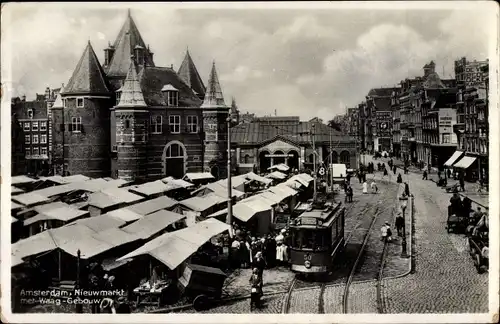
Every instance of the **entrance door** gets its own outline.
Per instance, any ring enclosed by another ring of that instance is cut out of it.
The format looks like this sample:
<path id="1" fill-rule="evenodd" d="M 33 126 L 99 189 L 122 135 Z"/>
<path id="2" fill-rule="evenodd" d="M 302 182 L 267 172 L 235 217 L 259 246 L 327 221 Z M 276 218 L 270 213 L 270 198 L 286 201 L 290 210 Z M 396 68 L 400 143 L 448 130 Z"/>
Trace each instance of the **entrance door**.
<path id="1" fill-rule="evenodd" d="M 279 150 L 277 151 L 276 152 L 275 150 L 274 155 L 284 156 L 282 157 L 274 157 L 273 160 L 273 165 L 276 165 L 285 163 L 285 161 L 284 152 Z"/>
<path id="2" fill-rule="evenodd" d="M 185 173 L 185 153 L 184 148 L 181 144 L 177 143 L 173 143 L 166 146 L 165 157 L 165 176 L 171 176 L 175 178 L 182 178 Z"/>
<path id="3" fill-rule="evenodd" d="M 259 155 L 259 162 L 260 172 L 267 172 L 267 170 L 270 166 L 270 158 L 265 156 L 271 154 L 267 151 L 262 151 Z"/>
<path id="4" fill-rule="evenodd" d="M 290 151 L 289 154 L 293 155 L 292 157 L 288 157 L 288 166 L 293 169 L 299 169 L 299 153 L 295 151 Z"/>

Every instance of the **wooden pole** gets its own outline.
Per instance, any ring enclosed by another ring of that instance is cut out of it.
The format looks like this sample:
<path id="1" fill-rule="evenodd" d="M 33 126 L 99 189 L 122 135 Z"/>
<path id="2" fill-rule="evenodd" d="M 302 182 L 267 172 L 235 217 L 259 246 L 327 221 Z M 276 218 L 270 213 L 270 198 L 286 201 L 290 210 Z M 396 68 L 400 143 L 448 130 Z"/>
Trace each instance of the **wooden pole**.
<path id="1" fill-rule="evenodd" d="M 78 248 L 77 253 L 77 275 L 75 288 L 78 289 L 80 289 L 81 285 L 81 280 L 80 276 L 81 276 L 80 270 L 81 252 Z M 79 304 L 76 304 L 75 309 L 76 313 L 83 313 L 83 306 L 81 303 L 77 303 Z"/>

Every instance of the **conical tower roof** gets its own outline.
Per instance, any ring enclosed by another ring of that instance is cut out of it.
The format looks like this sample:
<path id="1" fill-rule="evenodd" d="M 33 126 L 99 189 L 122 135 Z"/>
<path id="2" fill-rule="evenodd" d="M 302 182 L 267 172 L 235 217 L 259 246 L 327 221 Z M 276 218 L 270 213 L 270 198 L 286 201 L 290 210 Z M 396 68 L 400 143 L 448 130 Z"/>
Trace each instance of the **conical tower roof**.
<path id="1" fill-rule="evenodd" d="M 63 108 L 62 96 L 61 95 L 64 91 L 65 88 L 63 84 L 55 100 L 53 106 L 52 104 L 52 108 Z"/>
<path id="2" fill-rule="evenodd" d="M 131 57 L 134 53 L 134 49 L 139 46 L 146 50 L 145 60 L 146 66 L 154 66 L 152 59 L 148 54 L 149 52 L 133 19 L 129 9 L 127 18 L 118 35 L 113 45 L 115 51 L 107 69 L 107 74 L 110 76 L 116 76 L 123 77 L 127 75 L 130 65 Z"/>
<path id="3" fill-rule="evenodd" d="M 181 79 L 185 83 L 197 94 L 203 97 L 205 94 L 206 89 L 201 78 L 193 61 L 190 55 L 189 50 L 187 50 L 185 57 L 178 71 L 178 74 Z"/>
<path id="4" fill-rule="evenodd" d="M 75 69 L 72 76 L 64 90 L 64 94 L 108 94 L 110 93 L 104 72 L 92 47 L 92 46 L 89 40 L 86 48 Z"/>
<path id="5" fill-rule="evenodd" d="M 121 92 L 120 100 L 117 107 L 146 107 L 138 76 L 135 65 L 132 60 L 130 63 L 128 72 L 123 85 L 119 91 Z"/>
<path id="6" fill-rule="evenodd" d="M 220 84 L 218 78 L 215 66 L 215 62 L 213 62 L 212 69 L 209 77 L 208 84 L 205 95 L 203 103 L 200 108 L 227 108 L 226 104 L 225 104 Z"/>

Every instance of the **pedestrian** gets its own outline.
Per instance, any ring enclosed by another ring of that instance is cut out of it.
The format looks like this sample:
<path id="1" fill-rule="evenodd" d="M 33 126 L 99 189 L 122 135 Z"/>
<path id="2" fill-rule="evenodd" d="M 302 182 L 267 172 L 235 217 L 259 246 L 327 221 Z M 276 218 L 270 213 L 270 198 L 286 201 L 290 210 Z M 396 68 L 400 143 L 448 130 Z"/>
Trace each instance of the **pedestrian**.
<path id="1" fill-rule="evenodd" d="M 425 171 L 424 169 L 423 176 L 422 180 L 427 180 L 428 176 L 426 169 Z"/>
<path id="2" fill-rule="evenodd" d="M 251 298 L 250 307 L 252 311 L 254 306 L 259 307 L 260 302 L 260 298 L 262 295 L 262 278 L 258 275 L 259 271 L 256 267 L 252 270 L 252 274 L 249 281 L 251 286 Z"/>
<path id="3" fill-rule="evenodd" d="M 248 266 L 251 266 L 253 262 L 253 258 L 252 243 L 252 238 L 248 237 L 246 243 L 245 241 L 246 250 L 248 251 L 246 254 L 247 259 L 245 261 Z M 256 239 L 254 238 L 253 238 L 254 241 Z"/>
<path id="4" fill-rule="evenodd" d="M 402 177 L 400 173 L 399 173 L 397 177 L 397 183 L 402 183 Z"/>
<path id="5" fill-rule="evenodd" d="M 363 172 L 363 181 L 366 182 L 366 174 L 367 173 Z"/>
<path id="6" fill-rule="evenodd" d="M 284 237 L 285 236 L 280 233 L 276 238 L 276 245 L 277 243 L 276 252 L 276 259 L 280 265 L 284 265 L 287 261 L 287 248 L 285 244 L 284 243 Z"/>
<path id="7" fill-rule="evenodd" d="M 363 194 L 367 194 L 368 192 L 368 185 L 366 181 L 364 181 L 363 184 Z"/>
<path id="8" fill-rule="evenodd" d="M 406 165 L 404 167 L 404 174 L 408 174 L 408 169 Z"/>
<path id="9" fill-rule="evenodd" d="M 438 171 L 437 175 L 438 173 L 438 178 L 441 178 L 441 171 Z"/>
<path id="10" fill-rule="evenodd" d="M 257 252 L 254 257 L 253 268 L 257 268 L 258 269 L 258 273 L 261 278 L 263 278 L 263 272 L 267 265 L 263 256 L 262 252 Z"/>
<path id="11" fill-rule="evenodd" d="M 447 169 L 447 177 L 450 178 L 451 178 L 451 170 L 449 169 Z"/>
<path id="12" fill-rule="evenodd" d="M 462 208 L 462 202 L 458 193 L 454 193 L 452 197 L 450 199 L 451 213 L 458 216 Z"/>
<path id="13" fill-rule="evenodd" d="M 464 178 L 463 174 L 460 178 L 459 183 L 460 181 L 460 188 L 463 193 L 465 190 L 465 185 Z"/>
<path id="14" fill-rule="evenodd" d="M 385 223 L 386 229 L 386 242 L 388 243 L 392 242 L 392 231 L 389 223 L 387 222 Z"/>
<path id="15" fill-rule="evenodd" d="M 402 230 L 404 223 L 404 219 L 401 214 L 402 213 L 398 213 L 398 216 L 397 216 L 395 225 L 397 230 L 398 236 L 402 236 Z"/>
<path id="16" fill-rule="evenodd" d="M 230 255 L 230 261 L 231 265 L 233 268 L 237 268 L 241 267 L 242 263 L 241 261 L 242 261 L 240 250 L 240 242 L 236 239 L 232 242 L 231 246 Z"/>
<path id="17" fill-rule="evenodd" d="M 393 168 L 393 173 L 396 174 L 397 172 L 397 168 L 395 165 Z"/>
<path id="18" fill-rule="evenodd" d="M 383 177 L 388 175 L 388 172 L 386 167 L 384 167 Z"/>
<path id="19" fill-rule="evenodd" d="M 348 189 L 348 202 L 353 202 L 353 190 L 351 186 L 349 186 Z"/>
<path id="20" fill-rule="evenodd" d="M 405 187 L 404 192 L 406 197 L 409 197 L 410 195 L 409 186 L 407 182 L 405 182 L 404 185 Z"/>
<path id="21" fill-rule="evenodd" d="M 351 175 L 349 172 L 346 176 L 347 183 L 350 184 Z"/>
<path id="22" fill-rule="evenodd" d="M 381 241 L 386 241 L 387 237 L 387 227 L 385 223 L 381 228 Z"/>
<path id="23" fill-rule="evenodd" d="M 266 253 L 266 262 L 269 268 L 271 268 L 275 266 L 276 260 L 276 240 L 272 239 L 270 235 L 268 235 L 268 239 L 266 240 L 267 244 Z"/>
<path id="24" fill-rule="evenodd" d="M 372 193 L 376 193 L 378 192 L 378 188 L 375 182 L 376 181 L 372 181 L 371 186 Z"/>

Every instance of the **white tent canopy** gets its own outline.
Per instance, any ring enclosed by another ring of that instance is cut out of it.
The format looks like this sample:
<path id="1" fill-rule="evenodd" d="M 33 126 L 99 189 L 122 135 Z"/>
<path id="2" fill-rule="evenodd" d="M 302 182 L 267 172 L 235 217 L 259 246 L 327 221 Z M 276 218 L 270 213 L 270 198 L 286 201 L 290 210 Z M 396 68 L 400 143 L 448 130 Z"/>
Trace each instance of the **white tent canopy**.
<path id="1" fill-rule="evenodd" d="M 290 170 L 290 167 L 285 164 L 281 163 L 281 164 L 274 165 L 268 168 L 268 170 L 277 170 L 286 172 Z"/>
<path id="2" fill-rule="evenodd" d="M 453 153 L 453 154 L 444 164 L 444 166 L 451 167 L 460 157 L 463 153 L 462 151 L 458 151 L 458 150 Z"/>
<path id="3" fill-rule="evenodd" d="M 457 162 L 454 166 L 456 168 L 461 168 L 466 169 L 472 165 L 474 163 L 476 159 L 475 157 L 465 156 L 462 159 Z"/>

